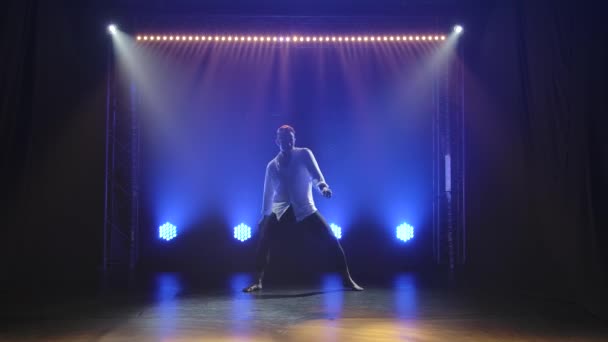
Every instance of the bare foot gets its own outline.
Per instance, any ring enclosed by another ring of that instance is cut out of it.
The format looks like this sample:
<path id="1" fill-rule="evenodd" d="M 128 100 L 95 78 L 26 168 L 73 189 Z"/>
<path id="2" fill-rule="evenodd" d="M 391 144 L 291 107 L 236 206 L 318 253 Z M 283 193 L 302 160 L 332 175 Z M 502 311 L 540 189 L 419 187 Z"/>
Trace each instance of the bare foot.
<path id="1" fill-rule="evenodd" d="M 249 293 L 262 290 L 262 285 L 261 283 L 257 283 L 243 289 L 242 291 L 246 293 Z"/>
<path id="2" fill-rule="evenodd" d="M 349 277 L 345 279 L 344 280 L 344 286 L 354 291 L 363 291 L 364 289 L 364 288 L 355 283 L 353 279 Z"/>

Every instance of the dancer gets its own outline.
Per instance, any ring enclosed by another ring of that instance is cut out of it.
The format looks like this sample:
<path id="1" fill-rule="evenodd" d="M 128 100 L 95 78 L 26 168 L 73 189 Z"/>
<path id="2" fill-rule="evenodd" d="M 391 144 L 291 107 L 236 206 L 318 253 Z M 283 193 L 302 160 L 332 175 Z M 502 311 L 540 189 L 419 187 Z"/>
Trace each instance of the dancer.
<path id="1" fill-rule="evenodd" d="M 247 292 L 261 291 L 265 269 L 270 259 L 270 245 L 279 230 L 285 229 L 287 224 L 295 224 L 312 233 L 331 242 L 333 253 L 337 259 L 345 286 L 353 290 L 362 292 L 363 288 L 356 284 L 351 277 L 344 252 L 338 240 L 334 235 L 329 225 L 315 207 L 312 194 L 312 183 L 319 190 L 324 197 L 331 198 L 332 192 L 325 181 L 313 154 L 309 149 L 295 147 L 295 131 L 291 126 L 283 125 L 276 131 L 276 143 L 280 149 L 279 154 L 267 164 L 264 185 L 263 208 L 263 216 L 258 225 L 259 229 L 259 238 L 256 259 L 257 282 L 242 290 Z"/>

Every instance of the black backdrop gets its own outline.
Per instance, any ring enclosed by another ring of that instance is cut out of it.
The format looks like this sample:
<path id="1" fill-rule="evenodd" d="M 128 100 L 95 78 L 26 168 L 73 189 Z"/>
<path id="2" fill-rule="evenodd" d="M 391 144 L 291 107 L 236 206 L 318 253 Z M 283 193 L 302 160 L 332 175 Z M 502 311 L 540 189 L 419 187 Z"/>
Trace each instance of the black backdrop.
<path id="1" fill-rule="evenodd" d="M 572 1 L 411 1 L 338 1 L 329 6 L 320 0 L 287 4 L 278 0 L 240 6 L 236 3 L 181 1 L 128 1 L 118 2 L 22 0 L 2 3 L 0 64 L 0 121 L 1 125 L 3 240 L 2 255 L 4 286 L 7 290 L 19 288 L 32 292 L 48 285 L 88 288 L 93 285 L 100 264 L 103 210 L 104 130 L 104 85 L 105 57 L 108 39 L 104 30 L 109 18 L 119 21 L 144 9 L 233 14 L 436 15 L 447 24 L 463 23 L 466 30 L 463 40 L 466 68 L 465 83 L 467 123 L 467 194 L 468 260 L 462 272 L 478 279 L 496 279 L 508 286 L 582 304 L 595 312 L 606 314 L 607 233 L 608 147 L 603 131 L 607 124 L 605 103 L 606 53 L 601 50 L 605 33 L 598 8 Z"/>

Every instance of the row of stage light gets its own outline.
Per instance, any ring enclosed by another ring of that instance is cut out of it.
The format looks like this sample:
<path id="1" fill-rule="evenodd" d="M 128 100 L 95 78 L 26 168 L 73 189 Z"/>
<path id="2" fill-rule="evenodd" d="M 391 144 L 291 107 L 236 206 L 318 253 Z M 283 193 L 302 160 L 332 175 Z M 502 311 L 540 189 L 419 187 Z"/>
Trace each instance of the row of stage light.
<path id="1" fill-rule="evenodd" d="M 248 42 L 293 43 L 317 43 L 340 42 L 414 42 L 437 42 L 446 40 L 446 35 L 419 35 L 363 36 L 303 36 L 234 36 L 186 35 L 137 35 L 135 39 L 139 42 L 223 42 L 221 43 Z"/>
<path id="2" fill-rule="evenodd" d="M 406 223 L 403 223 L 395 228 L 395 235 L 397 239 L 406 242 L 414 237 L 414 227 Z M 251 238 L 252 236 L 252 228 L 243 223 L 242 223 L 233 228 L 233 237 L 237 240 L 243 242 Z M 159 238 L 166 241 L 173 240 L 177 235 L 177 227 L 168 222 L 159 227 Z M 334 236 L 338 239 L 342 239 L 342 228 L 331 222 L 330 227 Z"/>

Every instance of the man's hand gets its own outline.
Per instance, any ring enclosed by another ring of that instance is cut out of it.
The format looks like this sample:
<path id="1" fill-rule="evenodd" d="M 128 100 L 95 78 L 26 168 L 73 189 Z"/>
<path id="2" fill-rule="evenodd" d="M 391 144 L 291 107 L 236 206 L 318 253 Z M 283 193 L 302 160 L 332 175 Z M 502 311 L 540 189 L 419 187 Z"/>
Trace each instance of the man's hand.
<path id="1" fill-rule="evenodd" d="M 323 196 L 327 198 L 331 198 L 332 194 L 332 192 L 330 188 L 328 187 L 324 187 L 321 191 Z"/>

